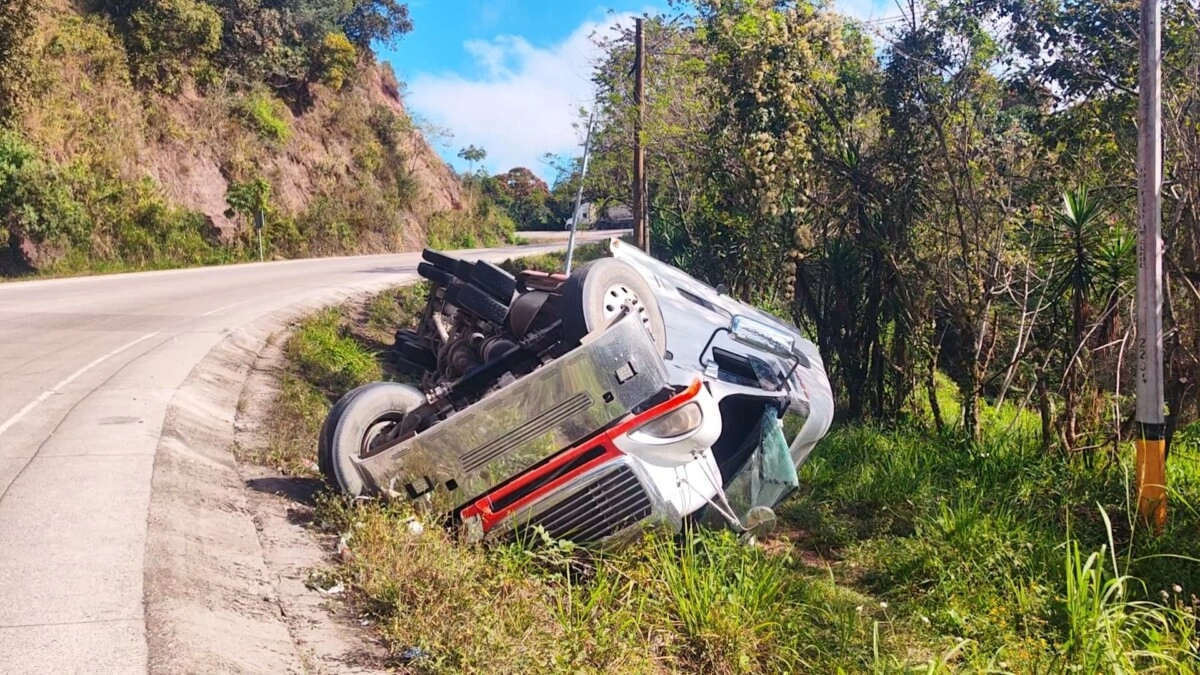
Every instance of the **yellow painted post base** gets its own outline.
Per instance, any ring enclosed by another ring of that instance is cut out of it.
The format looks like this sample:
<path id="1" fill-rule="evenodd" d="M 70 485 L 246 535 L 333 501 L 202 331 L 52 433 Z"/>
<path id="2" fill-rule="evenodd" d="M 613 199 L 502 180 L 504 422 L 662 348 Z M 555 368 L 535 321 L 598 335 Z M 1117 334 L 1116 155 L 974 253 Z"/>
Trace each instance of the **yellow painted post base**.
<path id="1" fill-rule="evenodd" d="M 1135 467 L 1135 480 L 1138 496 L 1138 511 L 1142 521 L 1153 529 L 1156 534 L 1161 534 L 1165 527 L 1167 516 L 1167 506 L 1165 460 L 1165 440 L 1151 440 L 1143 438 L 1135 441 L 1136 448 Z"/>

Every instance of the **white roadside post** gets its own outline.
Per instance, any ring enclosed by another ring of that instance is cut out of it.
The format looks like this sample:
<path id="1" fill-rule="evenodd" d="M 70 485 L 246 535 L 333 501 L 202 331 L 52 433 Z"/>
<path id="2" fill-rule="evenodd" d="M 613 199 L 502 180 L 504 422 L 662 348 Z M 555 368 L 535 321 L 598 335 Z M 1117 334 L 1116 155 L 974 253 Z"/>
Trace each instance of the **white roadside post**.
<path id="1" fill-rule="evenodd" d="M 1159 0 L 1141 0 L 1140 26 L 1138 182 L 1138 263 L 1137 296 L 1138 366 L 1136 408 L 1139 435 L 1136 440 L 1135 479 L 1138 495 L 1139 516 L 1156 532 L 1161 532 L 1166 523 L 1167 513 L 1165 460 L 1165 427 L 1163 387 L 1162 288 L 1161 190 L 1162 184 L 1161 87 L 1161 16 Z"/>
<path id="2" fill-rule="evenodd" d="M 572 268 L 575 239 L 580 213 L 583 188 L 588 166 L 590 149 L 590 141 L 594 124 L 595 114 L 594 110 L 590 115 L 583 148 L 583 157 L 580 176 L 571 223 L 565 266 L 565 274 L 570 275 Z"/>
<path id="3" fill-rule="evenodd" d="M 260 262 L 264 261 L 263 236 L 262 234 L 265 223 L 265 214 L 263 209 L 259 208 L 255 213 L 254 226 L 257 234 Z"/>

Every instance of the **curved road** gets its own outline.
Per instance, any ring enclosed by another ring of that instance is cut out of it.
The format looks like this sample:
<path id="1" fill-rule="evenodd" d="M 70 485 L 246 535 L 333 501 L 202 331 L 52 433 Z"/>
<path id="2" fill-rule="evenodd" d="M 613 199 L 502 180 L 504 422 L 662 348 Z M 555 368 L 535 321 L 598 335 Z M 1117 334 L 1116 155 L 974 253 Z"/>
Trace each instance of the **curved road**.
<path id="1" fill-rule="evenodd" d="M 274 312 L 331 301 L 355 291 L 373 290 L 414 278 L 419 253 L 295 261 L 146 273 L 0 284 L 0 673 L 145 673 L 147 668 L 143 567 L 152 472 L 160 432 L 172 394 L 207 353 L 232 332 Z M 497 259 L 562 247 L 557 245 L 461 252 L 463 256 Z M 545 238 L 563 239 L 563 233 L 548 233 Z"/>

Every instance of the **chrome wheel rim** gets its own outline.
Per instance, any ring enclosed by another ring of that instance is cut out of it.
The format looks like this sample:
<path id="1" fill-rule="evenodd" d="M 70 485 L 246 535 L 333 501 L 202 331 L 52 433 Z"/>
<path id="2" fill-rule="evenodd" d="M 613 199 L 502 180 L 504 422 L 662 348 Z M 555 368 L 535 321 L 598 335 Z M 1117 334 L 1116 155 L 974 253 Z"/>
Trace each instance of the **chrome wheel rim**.
<path id="1" fill-rule="evenodd" d="M 609 324 L 619 316 L 623 308 L 628 305 L 631 312 L 635 313 L 649 331 L 650 325 L 650 318 L 648 309 L 635 292 L 627 285 L 623 283 L 617 283 L 607 288 L 604 295 L 603 318 L 605 323 Z"/>

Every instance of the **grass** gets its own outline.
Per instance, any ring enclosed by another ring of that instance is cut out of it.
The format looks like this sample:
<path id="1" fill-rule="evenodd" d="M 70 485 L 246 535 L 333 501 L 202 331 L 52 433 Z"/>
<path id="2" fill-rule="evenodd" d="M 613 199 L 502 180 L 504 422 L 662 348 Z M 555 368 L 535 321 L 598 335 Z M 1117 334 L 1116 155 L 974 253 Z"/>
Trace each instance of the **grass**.
<path id="1" fill-rule="evenodd" d="M 374 296 L 366 302 L 362 314 L 362 319 L 356 328 L 358 334 L 378 344 L 389 345 L 394 339 L 394 334 L 398 329 L 416 327 L 419 317 L 425 306 L 430 286 L 425 281 L 416 284 L 392 288 Z"/>
<path id="2" fill-rule="evenodd" d="M 430 655 L 416 664 L 417 672 L 663 672 L 746 673 L 805 672 L 1004 672 L 1021 673 L 1200 672 L 1196 562 L 1174 559 L 1168 568 L 1155 565 L 1154 551 L 1166 545 L 1181 553 L 1197 551 L 1196 518 L 1180 517 L 1173 531 L 1156 543 L 1142 536 L 1120 544 L 1121 524 L 1086 506 L 1090 481 L 1109 487 L 1103 476 L 1050 458 L 1024 458 L 1025 469 L 1005 455 L 963 461 L 964 469 L 934 476 L 955 462 L 918 458 L 955 452 L 945 441 L 917 445 L 917 432 L 839 429 L 804 472 L 804 494 L 783 509 L 785 530 L 759 547 L 748 547 L 726 532 L 689 532 L 678 540 L 654 535 L 620 552 L 591 556 L 561 544 L 544 549 L 464 547 L 432 523 L 416 538 L 402 524 L 415 516 L 403 508 L 327 498 L 318 519 L 331 532 L 348 535 L 352 562 L 329 572 L 350 589 L 398 655 L 413 646 Z"/>
<path id="3" fill-rule="evenodd" d="M 1128 462 L 1096 466 L 1041 453 L 1035 433 L 1003 411 L 995 411 L 985 443 L 972 447 L 916 429 L 845 428 L 834 431 L 802 471 L 803 494 L 785 505 L 781 516 L 803 534 L 802 545 L 826 558 L 839 575 L 886 603 L 901 622 L 924 624 L 933 635 L 961 637 L 968 642 L 956 659 L 970 670 L 994 668 L 1014 672 L 1064 672 L 1081 663 L 1093 663 L 1079 672 L 1108 672 L 1165 667 L 1171 672 L 1198 672 L 1195 597 L 1200 590 L 1200 561 L 1188 558 L 1200 550 L 1200 521 L 1191 505 L 1200 503 L 1200 466 L 1178 461 L 1171 466 L 1170 483 L 1177 488 L 1175 518 L 1162 537 L 1150 537 L 1130 514 Z M 1102 664 L 1093 658 L 1098 651 L 1109 655 Z"/>
<path id="4" fill-rule="evenodd" d="M 274 401 L 264 445 L 256 451 L 242 451 L 242 459 L 273 467 L 287 475 L 315 475 L 315 449 L 320 428 L 330 408 L 343 393 L 368 382 L 398 378 L 389 369 L 385 354 L 397 329 L 413 324 L 424 304 L 428 288 L 424 282 L 385 290 L 366 300 L 321 310 L 302 319 L 283 347 L 288 365 L 279 382 L 279 392 Z"/>
<path id="5" fill-rule="evenodd" d="M 521 271 L 530 270 L 561 273 L 564 269 L 566 254 L 564 250 L 518 257 L 501 262 L 500 266 L 511 273 L 515 274 Z M 597 243 L 579 245 L 576 249 L 573 260 L 573 265 L 577 266 L 600 257 L 604 251 L 604 245 Z"/>
<path id="6" fill-rule="evenodd" d="M 463 546 L 432 523 L 417 537 L 405 525 L 416 516 L 404 508 L 328 497 L 322 501 L 317 522 L 329 532 L 344 535 L 351 552 L 349 561 L 325 574 L 346 586 L 398 656 L 415 649 L 426 656 L 409 665 L 419 673 L 698 673 L 806 672 L 832 663 L 857 670 L 870 665 L 869 639 L 873 610 L 859 611 L 866 600 L 853 591 L 835 586 L 826 576 L 809 572 L 792 559 L 742 545 L 730 533 L 692 533 L 680 540 L 652 536 L 619 554 L 588 555 L 561 544 L 535 549 L 517 544 L 487 548 Z"/>
<path id="7" fill-rule="evenodd" d="M 254 92 L 244 97 L 237 107 L 237 111 L 246 125 L 265 139 L 277 143 L 285 143 L 291 134 L 291 129 L 284 104 L 270 94 L 263 92 Z"/>
<path id="8" fill-rule="evenodd" d="M 318 508 L 317 525 L 347 542 L 350 554 L 319 574 L 342 584 L 408 671 L 420 673 L 912 673 L 1097 673 L 1130 672 L 1200 673 L 1200 560 L 1200 465 L 1195 458 L 1200 429 L 1184 430 L 1168 470 L 1173 493 L 1171 523 L 1160 538 L 1148 535 L 1129 512 L 1131 470 L 1127 457 L 1088 462 L 1041 453 L 1036 418 L 1010 407 L 987 410 L 985 442 L 967 445 L 952 433 L 934 435 L 917 422 L 890 428 L 845 425 L 832 431 L 802 470 L 800 493 L 780 508 L 781 530 L 753 547 L 724 532 L 688 532 L 678 538 L 654 534 L 620 552 L 588 553 L 563 542 L 485 547 L 463 545 L 431 521 L 416 535 L 412 523 L 424 521 L 403 506 L 324 495 Z M 373 374 L 370 349 L 416 318 L 424 290 L 392 290 L 363 305 L 321 313 L 305 321 L 286 347 L 293 364 L 283 381 L 279 410 L 294 423 L 293 463 L 311 465 L 316 432 L 332 397 Z M 552 269 L 562 258 L 541 256 L 508 262 L 507 267 Z"/>

